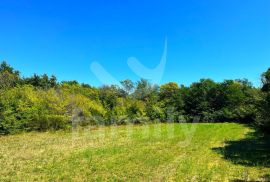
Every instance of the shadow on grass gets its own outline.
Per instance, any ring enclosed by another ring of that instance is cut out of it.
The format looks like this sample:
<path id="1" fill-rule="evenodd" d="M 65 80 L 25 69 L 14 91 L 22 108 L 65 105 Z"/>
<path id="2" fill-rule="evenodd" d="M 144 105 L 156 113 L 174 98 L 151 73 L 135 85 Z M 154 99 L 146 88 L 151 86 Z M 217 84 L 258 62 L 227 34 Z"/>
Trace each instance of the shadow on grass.
<path id="1" fill-rule="evenodd" d="M 270 167 L 270 136 L 264 136 L 258 132 L 256 132 L 248 134 L 246 138 L 238 141 L 228 141 L 226 142 L 224 147 L 213 148 L 211 149 L 222 155 L 224 159 L 231 161 L 232 163 L 247 166 L 269 167 Z"/>

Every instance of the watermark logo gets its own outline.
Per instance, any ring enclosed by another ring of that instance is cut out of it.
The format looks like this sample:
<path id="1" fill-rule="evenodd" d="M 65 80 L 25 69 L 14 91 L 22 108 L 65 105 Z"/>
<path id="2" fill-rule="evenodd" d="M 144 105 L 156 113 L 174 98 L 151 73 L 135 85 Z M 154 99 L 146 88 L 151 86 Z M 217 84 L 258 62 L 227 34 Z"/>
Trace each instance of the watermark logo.
<path id="1" fill-rule="evenodd" d="M 181 129 L 181 134 L 182 136 L 178 143 L 180 147 L 187 147 L 191 142 L 197 126 L 195 123 L 199 123 L 200 117 L 194 117 L 189 124 L 186 118 L 180 114 L 177 115 L 176 109 L 172 106 L 166 110 L 164 114 L 167 117 L 158 118 L 153 121 L 148 117 L 143 116 L 137 117 L 122 116 L 118 118 L 114 118 L 112 117 L 110 121 L 106 118 L 99 116 L 93 116 L 86 118 L 82 115 L 80 109 L 75 109 L 73 114 L 72 121 L 73 138 L 75 139 L 82 136 L 92 138 L 94 137 L 96 141 L 104 140 L 110 138 L 119 138 L 119 136 L 124 136 L 131 139 L 136 135 L 140 135 L 140 139 L 160 138 L 173 139 L 179 134 L 177 130 Z M 131 57 L 127 59 L 127 64 L 132 72 L 141 78 L 148 80 L 152 83 L 161 84 L 167 61 L 167 39 L 165 39 L 164 48 L 160 61 L 155 68 L 151 69 L 147 67 L 135 57 Z M 103 85 L 121 85 L 121 82 L 118 80 L 103 67 L 99 62 L 95 61 L 90 66 L 91 70 Z M 118 126 L 120 122 L 121 126 Z"/>

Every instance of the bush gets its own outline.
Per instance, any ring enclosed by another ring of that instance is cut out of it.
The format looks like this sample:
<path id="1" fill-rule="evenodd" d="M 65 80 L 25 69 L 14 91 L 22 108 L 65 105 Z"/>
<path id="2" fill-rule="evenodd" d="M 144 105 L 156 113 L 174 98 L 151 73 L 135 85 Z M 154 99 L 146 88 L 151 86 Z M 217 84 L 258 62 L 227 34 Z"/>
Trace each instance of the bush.
<path id="1" fill-rule="evenodd" d="M 164 112 L 159 106 L 153 105 L 149 105 L 147 106 L 146 107 L 146 115 L 150 118 L 148 119 L 154 120 L 158 119 L 161 120 L 165 120 L 165 116 Z"/>
<path id="2" fill-rule="evenodd" d="M 53 130 L 64 129 L 71 127 L 72 122 L 73 118 L 78 116 L 86 118 L 91 118 L 93 116 L 104 116 L 105 111 L 100 103 L 91 100 L 84 95 L 76 94 L 72 94 L 65 90 L 54 90 L 56 89 L 43 90 L 35 89 L 33 86 L 26 85 L 17 87 L 1 92 L 0 103 L 0 119 L 1 117 L 0 126 L 0 134 L 10 134 L 17 133 L 23 131 L 33 131 L 31 130 L 43 131 L 53 129 Z M 75 112 L 78 108 L 82 112 L 78 113 Z M 88 121 L 87 119 L 84 121 Z"/>
<path id="3" fill-rule="evenodd" d="M 265 132 L 270 133 L 270 93 L 269 93 L 262 95 L 262 98 L 259 102 L 258 106 L 258 110 L 255 124 L 257 125 L 259 129 Z"/>

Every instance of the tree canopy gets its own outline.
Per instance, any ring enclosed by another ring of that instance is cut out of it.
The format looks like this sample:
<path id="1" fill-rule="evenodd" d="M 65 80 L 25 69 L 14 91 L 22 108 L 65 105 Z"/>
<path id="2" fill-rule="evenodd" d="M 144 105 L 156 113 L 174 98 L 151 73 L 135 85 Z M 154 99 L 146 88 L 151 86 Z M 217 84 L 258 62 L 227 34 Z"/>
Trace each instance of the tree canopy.
<path id="1" fill-rule="evenodd" d="M 36 130 L 41 131 L 52 129 L 63 129 L 72 127 L 72 122 L 79 119 L 81 125 L 96 124 L 119 124 L 153 122 L 157 120 L 161 122 L 171 121 L 180 123 L 183 119 L 187 122 L 191 121 L 196 117 L 200 117 L 200 122 L 229 122 L 248 123 L 256 126 L 265 131 L 269 131 L 270 125 L 270 68 L 262 76 L 262 88 L 255 88 L 247 79 L 225 80 L 222 82 L 216 82 L 210 79 L 202 79 L 188 86 L 179 86 L 176 82 L 171 82 L 160 85 L 152 84 L 147 79 L 142 79 L 136 82 L 129 80 L 121 81 L 121 85 L 106 85 L 96 88 L 89 85 L 75 81 L 66 81 L 58 82 L 55 76 L 48 76 L 47 74 L 39 75 L 35 74 L 32 76 L 24 78 L 19 75 L 21 74 L 5 62 L 2 62 L 0 66 L 0 133 L 5 134 Z"/>

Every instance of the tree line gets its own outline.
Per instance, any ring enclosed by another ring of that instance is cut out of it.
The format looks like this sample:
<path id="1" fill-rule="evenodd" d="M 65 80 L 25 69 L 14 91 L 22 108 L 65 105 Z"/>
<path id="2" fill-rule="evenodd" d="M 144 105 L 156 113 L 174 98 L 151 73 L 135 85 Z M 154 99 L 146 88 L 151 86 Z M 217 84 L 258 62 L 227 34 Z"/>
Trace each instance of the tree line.
<path id="1" fill-rule="evenodd" d="M 129 80 L 121 81 L 121 85 L 106 85 L 99 87 L 93 87 L 87 84 L 82 84 L 75 81 L 68 81 L 58 82 L 56 76 L 40 75 L 34 75 L 26 78 L 21 77 L 20 73 L 5 62 L 2 62 L 0 66 L 0 134 L 12 134 L 24 131 L 40 131 L 64 129 L 68 129 L 72 127 L 72 121 L 79 119 L 79 124 L 83 126 L 87 125 L 104 124 L 102 125 L 117 124 L 159 122 L 191 122 L 195 117 L 200 118 L 200 122 L 233 122 L 249 124 L 256 127 L 265 132 L 270 132 L 270 69 L 261 75 L 262 84 L 262 88 L 256 88 L 247 79 L 225 80 L 222 82 L 216 82 L 210 79 L 202 79 L 188 86 L 180 85 L 174 82 L 158 85 L 150 83 L 147 79 L 142 79 L 136 82 Z"/>

